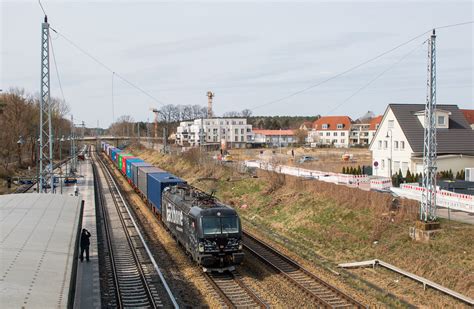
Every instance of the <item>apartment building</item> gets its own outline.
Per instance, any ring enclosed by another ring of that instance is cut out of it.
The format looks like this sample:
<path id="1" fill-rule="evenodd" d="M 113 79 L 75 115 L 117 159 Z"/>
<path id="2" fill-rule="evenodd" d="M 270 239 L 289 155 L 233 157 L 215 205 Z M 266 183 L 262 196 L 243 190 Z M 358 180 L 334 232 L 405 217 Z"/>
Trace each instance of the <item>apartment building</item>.
<path id="1" fill-rule="evenodd" d="M 352 121 L 350 117 L 346 116 L 324 116 L 316 120 L 313 124 L 313 129 L 308 132 L 308 141 L 311 143 L 315 143 L 321 145 L 331 145 L 337 147 L 348 147 L 350 142 L 350 133 Z"/>
<path id="2" fill-rule="evenodd" d="M 253 138 L 252 126 L 248 124 L 246 118 L 212 118 L 210 119 L 196 119 L 192 121 L 187 121 L 181 122 L 177 129 L 176 136 L 176 143 L 182 146 L 219 145 L 225 144 L 226 147 L 231 148 L 245 148 L 247 145 Z"/>

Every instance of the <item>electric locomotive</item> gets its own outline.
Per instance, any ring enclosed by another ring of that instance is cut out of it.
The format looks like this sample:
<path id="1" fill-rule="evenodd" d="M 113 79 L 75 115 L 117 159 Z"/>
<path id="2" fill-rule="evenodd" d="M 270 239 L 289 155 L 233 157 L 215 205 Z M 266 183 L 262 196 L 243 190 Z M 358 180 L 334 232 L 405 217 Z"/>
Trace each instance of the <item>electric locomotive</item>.
<path id="1" fill-rule="evenodd" d="M 162 197 L 162 210 L 161 219 L 172 234 L 194 260 L 203 267 L 204 271 L 219 271 L 232 270 L 243 261 L 244 255 L 242 251 L 242 232 L 241 223 L 237 213 L 234 209 L 221 203 L 214 197 L 187 184 L 180 184 L 163 189 Z"/>

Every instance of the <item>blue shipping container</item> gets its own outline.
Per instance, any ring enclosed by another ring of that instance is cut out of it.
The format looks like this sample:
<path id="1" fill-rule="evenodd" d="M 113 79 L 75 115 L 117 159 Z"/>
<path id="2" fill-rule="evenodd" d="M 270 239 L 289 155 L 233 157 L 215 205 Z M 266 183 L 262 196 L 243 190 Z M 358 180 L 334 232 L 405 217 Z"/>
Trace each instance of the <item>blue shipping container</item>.
<path id="1" fill-rule="evenodd" d="M 115 148 L 111 151 L 112 155 L 112 158 L 111 158 L 113 162 L 117 163 L 118 155 L 118 154 L 122 152 L 123 151 L 117 148 Z"/>
<path id="2" fill-rule="evenodd" d="M 147 179 L 147 198 L 150 202 L 156 209 L 161 214 L 161 201 L 162 193 L 163 189 L 169 186 L 176 185 L 176 184 L 185 183 L 185 181 L 171 174 L 167 173 L 149 173 Z"/>
<path id="3" fill-rule="evenodd" d="M 127 178 L 131 180 L 132 178 L 132 170 L 131 163 L 136 162 L 145 162 L 142 159 L 138 158 L 134 158 L 132 159 L 127 159 L 126 162 L 126 174 Z"/>

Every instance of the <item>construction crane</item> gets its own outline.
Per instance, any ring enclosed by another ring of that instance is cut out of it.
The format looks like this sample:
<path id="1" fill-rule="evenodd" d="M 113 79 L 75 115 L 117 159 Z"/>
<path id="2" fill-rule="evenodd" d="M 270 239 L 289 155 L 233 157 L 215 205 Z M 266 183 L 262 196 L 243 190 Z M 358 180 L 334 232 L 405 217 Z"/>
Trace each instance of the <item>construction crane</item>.
<path id="1" fill-rule="evenodd" d="M 216 95 L 210 91 L 208 91 L 207 94 L 208 99 L 207 116 L 208 119 L 213 117 L 212 103 L 213 97 Z"/>
<path id="2" fill-rule="evenodd" d="M 151 111 L 155 114 L 154 123 L 154 137 L 157 138 L 158 136 L 158 124 L 159 110 L 155 108 L 150 108 Z"/>

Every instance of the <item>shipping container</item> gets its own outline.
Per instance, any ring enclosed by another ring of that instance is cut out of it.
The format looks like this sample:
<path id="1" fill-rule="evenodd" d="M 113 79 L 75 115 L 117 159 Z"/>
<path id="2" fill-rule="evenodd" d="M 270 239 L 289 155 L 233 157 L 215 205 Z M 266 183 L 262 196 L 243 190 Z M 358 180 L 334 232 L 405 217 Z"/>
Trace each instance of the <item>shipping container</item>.
<path id="1" fill-rule="evenodd" d="M 118 158 L 118 155 L 123 151 L 117 148 L 113 148 L 111 151 L 111 158 L 113 162 L 117 162 Z"/>
<path id="2" fill-rule="evenodd" d="M 127 159 L 126 162 L 126 171 L 125 173 L 127 177 L 130 181 L 131 183 L 132 177 L 131 163 L 136 162 L 145 162 L 141 159 L 136 157 L 132 159 Z"/>
<path id="3" fill-rule="evenodd" d="M 128 156 L 126 155 L 122 155 L 120 164 L 121 163 L 119 167 L 120 171 L 124 174 L 126 173 L 126 161 L 129 159 L 135 159 L 136 157 L 132 155 Z"/>
<path id="4" fill-rule="evenodd" d="M 149 173 L 147 176 L 147 199 L 153 206 L 158 213 L 161 213 L 161 204 L 162 192 L 164 188 L 174 185 L 182 183 L 186 183 L 185 181 L 171 174 L 167 173 Z"/>
<path id="5" fill-rule="evenodd" d="M 129 153 L 127 153 L 123 152 L 119 154 L 118 157 L 116 164 L 120 171 L 121 169 L 122 171 L 122 165 L 124 161 L 123 160 L 124 157 L 133 157 L 133 155 Z"/>
<path id="6" fill-rule="evenodd" d="M 145 198 L 146 196 L 147 198 L 147 175 L 150 173 L 166 173 L 166 172 L 158 168 L 154 167 L 138 167 L 137 176 L 137 181 L 136 185 Z"/>
<path id="7" fill-rule="evenodd" d="M 138 167 L 153 167 L 153 165 L 147 162 L 132 162 L 131 165 L 132 183 L 134 186 L 138 188 L 138 184 L 137 180 L 138 176 Z"/>

